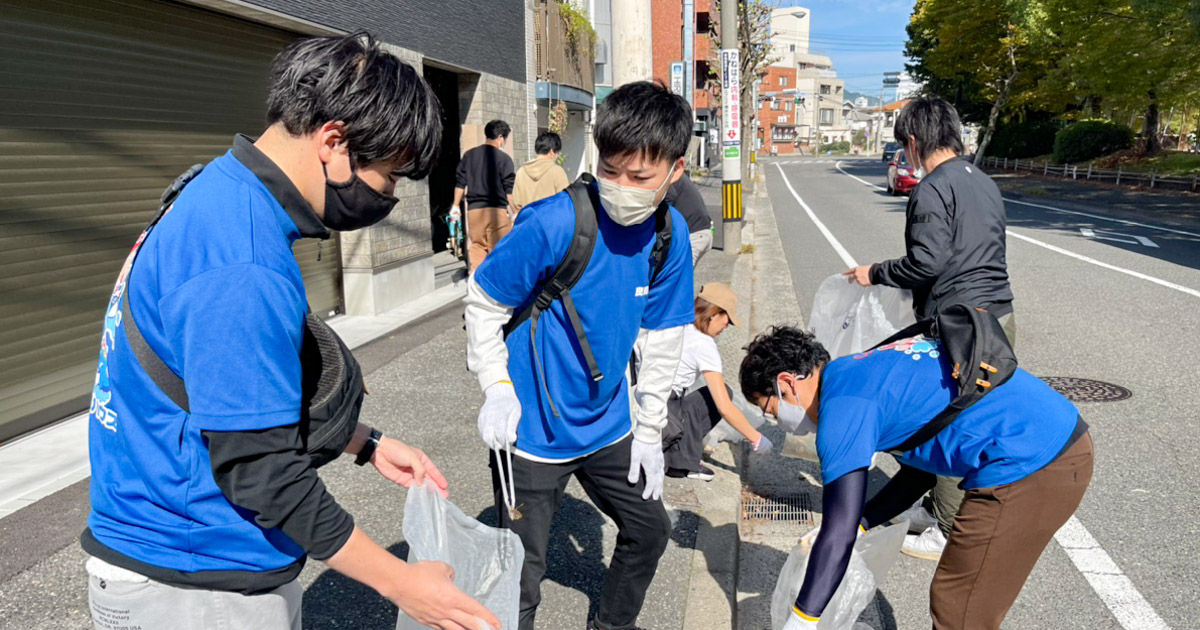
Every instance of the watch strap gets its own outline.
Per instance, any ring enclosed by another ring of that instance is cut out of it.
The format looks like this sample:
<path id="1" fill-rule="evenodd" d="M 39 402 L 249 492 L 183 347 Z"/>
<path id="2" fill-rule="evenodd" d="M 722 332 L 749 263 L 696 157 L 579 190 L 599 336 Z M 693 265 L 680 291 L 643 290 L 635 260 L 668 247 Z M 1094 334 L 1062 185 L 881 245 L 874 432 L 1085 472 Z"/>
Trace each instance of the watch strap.
<path id="1" fill-rule="evenodd" d="M 362 466 L 369 462 L 375 452 L 382 437 L 382 433 L 373 427 L 366 441 L 356 457 L 355 462 L 356 465 Z"/>

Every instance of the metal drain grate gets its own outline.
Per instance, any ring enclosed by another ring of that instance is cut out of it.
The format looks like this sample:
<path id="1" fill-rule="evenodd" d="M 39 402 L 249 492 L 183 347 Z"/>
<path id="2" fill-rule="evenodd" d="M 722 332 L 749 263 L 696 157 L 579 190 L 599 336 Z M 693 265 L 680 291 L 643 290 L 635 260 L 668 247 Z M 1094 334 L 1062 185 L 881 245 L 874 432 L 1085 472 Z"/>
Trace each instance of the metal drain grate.
<path id="1" fill-rule="evenodd" d="M 775 522 L 805 524 L 814 525 L 814 520 L 810 504 L 810 497 L 806 494 L 796 494 L 772 497 L 763 497 L 744 488 L 742 495 L 742 521 Z"/>
<path id="2" fill-rule="evenodd" d="M 1113 402 L 1127 399 L 1132 396 L 1132 392 L 1128 389 L 1118 385 L 1102 381 L 1072 377 L 1052 376 L 1040 377 L 1054 389 L 1073 402 Z"/>

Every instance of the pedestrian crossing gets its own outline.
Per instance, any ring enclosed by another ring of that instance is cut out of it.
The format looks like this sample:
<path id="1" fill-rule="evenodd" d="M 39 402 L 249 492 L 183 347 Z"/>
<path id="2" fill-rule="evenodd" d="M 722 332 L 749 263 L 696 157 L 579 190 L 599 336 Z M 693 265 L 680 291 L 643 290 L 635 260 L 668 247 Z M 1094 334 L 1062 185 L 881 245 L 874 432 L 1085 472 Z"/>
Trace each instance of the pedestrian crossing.
<path id="1" fill-rule="evenodd" d="M 822 159 L 818 160 L 797 160 L 775 161 L 774 163 L 781 165 L 804 164 L 830 164 L 838 162 L 840 160 L 830 159 Z"/>

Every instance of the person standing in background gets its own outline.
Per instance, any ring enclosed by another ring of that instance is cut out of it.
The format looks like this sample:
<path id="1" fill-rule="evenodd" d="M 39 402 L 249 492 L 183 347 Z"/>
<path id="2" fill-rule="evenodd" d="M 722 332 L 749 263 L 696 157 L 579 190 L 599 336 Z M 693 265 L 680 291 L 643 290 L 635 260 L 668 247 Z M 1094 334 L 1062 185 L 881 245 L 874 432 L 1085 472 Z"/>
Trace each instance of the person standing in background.
<path id="1" fill-rule="evenodd" d="M 997 317 L 1010 344 L 1015 347 L 1016 327 L 1013 312 L 1013 298 L 1006 267 L 1005 208 L 999 189 L 989 176 L 961 157 L 963 152 L 961 124 L 953 104 L 938 98 L 912 100 L 898 115 L 894 131 L 912 165 L 925 173 L 909 198 L 906 214 L 906 256 L 845 271 L 849 280 L 864 286 L 878 284 L 912 290 L 916 320 L 925 321 L 935 318 L 943 306 L 961 304 L 988 309 Z M 940 558 L 964 495 L 957 478 L 940 476 L 932 493 L 932 518 L 924 506 L 915 506 L 901 518 L 925 527 L 921 533 L 907 538 L 901 550 L 908 555 L 933 560 Z"/>
<path id="2" fill-rule="evenodd" d="M 700 258 L 712 248 L 713 238 L 713 224 L 706 205 L 697 187 L 686 174 L 668 188 L 665 199 L 668 204 L 676 208 L 687 221 L 691 248 L 693 267 L 697 264 Z"/>
<path id="3" fill-rule="evenodd" d="M 511 133 L 511 127 L 504 120 L 491 120 L 485 127 L 486 143 L 466 151 L 458 167 L 453 207 L 459 207 L 465 196 L 468 205 L 467 226 L 469 239 L 468 256 L 471 271 L 475 270 L 496 245 L 513 228 L 510 213 L 513 207 L 513 193 L 515 174 L 513 161 L 503 150 Z"/>
<path id="4" fill-rule="evenodd" d="M 560 136 L 553 132 L 541 132 L 535 142 L 535 150 L 537 157 L 524 164 L 517 172 L 512 198 L 515 212 L 519 212 L 526 206 L 536 201 L 550 197 L 569 187 L 569 180 L 565 171 L 557 162 L 562 144 Z"/>

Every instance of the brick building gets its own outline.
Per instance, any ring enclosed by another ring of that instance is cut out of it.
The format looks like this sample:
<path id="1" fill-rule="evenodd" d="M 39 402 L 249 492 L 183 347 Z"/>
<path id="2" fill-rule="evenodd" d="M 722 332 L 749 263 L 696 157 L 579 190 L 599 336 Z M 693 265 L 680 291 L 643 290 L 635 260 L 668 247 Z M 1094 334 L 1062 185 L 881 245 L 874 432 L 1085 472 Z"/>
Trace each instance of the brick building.
<path id="1" fill-rule="evenodd" d="M 712 111 L 713 99 L 707 85 L 711 62 L 710 57 L 718 49 L 711 44 L 709 33 L 711 22 L 720 18 L 714 13 L 711 0 L 652 0 L 652 65 L 654 79 L 661 79 L 667 86 L 671 85 L 671 62 L 685 61 L 684 34 L 685 30 L 684 17 L 685 5 L 691 4 L 693 25 L 692 58 L 694 66 L 691 83 L 691 101 L 697 120 L 716 120 L 716 112 Z"/>
<path id="2" fill-rule="evenodd" d="M 796 148 L 799 110 L 796 101 L 796 89 L 797 71 L 795 67 L 787 66 L 767 66 L 761 74 L 758 92 L 759 96 L 758 126 L 756 132 L 758 156 L 796 154 Z"/>

